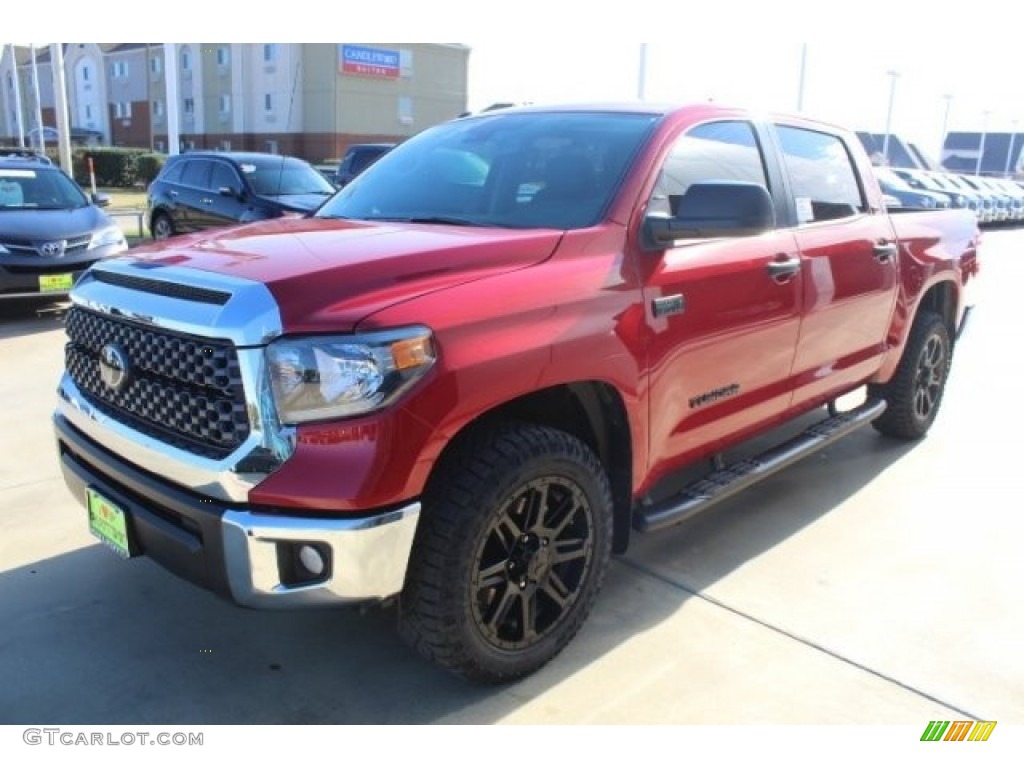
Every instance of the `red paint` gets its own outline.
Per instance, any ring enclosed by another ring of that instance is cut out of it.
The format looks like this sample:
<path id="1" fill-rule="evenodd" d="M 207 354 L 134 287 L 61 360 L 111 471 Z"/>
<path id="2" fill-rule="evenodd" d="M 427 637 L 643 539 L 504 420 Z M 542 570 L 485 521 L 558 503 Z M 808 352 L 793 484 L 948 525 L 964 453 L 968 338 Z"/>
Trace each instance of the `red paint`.
<path id="1" fill-rule="evenodd" d="M 787 117 L 787 124 L 823 129 L 842 138 L 855 161 L 870 211 L 843 220 L 779 229 L 758 237 L 691 242 L 657 253 L 640 247 L 644 209 L 662 161 L 675 138 L 700 121 L 753 118 L 744 112 L 703 105 L 668 112 L 621 184 L 604 222 L 590 228 L 567 232 L 281 219 L 181 240 L 133 253 L 136 259 L 184 259 L 186 265 L 263 281 L 279 302 L 286 333 L 341 332 L 421 324 L 434 330 L 439 357 L 431 372 L 389 409 L 357 420 L 300 427 L 295 456 L 251 493 L 252 503 L 277 507 L 354 513 L 402 503 L 420 495 L 438 456 L 454 435 L 483 414 L 518 397 L 561 384 L 596 380 L 616 389 L 626 407 L 631 441 L 633 497 L 638 498 L 669 472 L 787 420 L 867 381 L 884 381 L 892 374 L 923 294 L 940 281 L 951 283 L 961 316 L 963 283 L 976 271 L 977 226 L 961 211 L 888 216 L 859 142 L 845 130 Z M 775 281 L 765 272 L 770 261 L 796 257 L 803 266 L 790 280 Z M 655 318 L 652 300 L 677 294 L 685 296 L 685 312 Z M 900 243 L 895 261 L 880 264 L 872 249 L 880 240 Z M 725 388 L 730 396 L 701 402 L 700 397 Z"/>

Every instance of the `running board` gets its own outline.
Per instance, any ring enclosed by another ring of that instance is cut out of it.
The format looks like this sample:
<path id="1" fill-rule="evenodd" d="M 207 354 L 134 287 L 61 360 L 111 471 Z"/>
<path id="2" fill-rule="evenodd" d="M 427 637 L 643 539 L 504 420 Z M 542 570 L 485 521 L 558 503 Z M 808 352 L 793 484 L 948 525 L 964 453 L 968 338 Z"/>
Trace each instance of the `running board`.
<path id="1" fill-rule="evenodd" d="M 887 404 L 882 400 L 870 400 L 857 408 L 828 418 L 813 425 L 797 436 L 753 458 L 741 461 L 718 470 L 684 488 L 680 493 L 659 504 L 642 506 L 634 514 L 633 527 L 640 532 L 649 532 L 681 523 L 711 506 L 745 489 L 870 423 L 884 412 Z"/>

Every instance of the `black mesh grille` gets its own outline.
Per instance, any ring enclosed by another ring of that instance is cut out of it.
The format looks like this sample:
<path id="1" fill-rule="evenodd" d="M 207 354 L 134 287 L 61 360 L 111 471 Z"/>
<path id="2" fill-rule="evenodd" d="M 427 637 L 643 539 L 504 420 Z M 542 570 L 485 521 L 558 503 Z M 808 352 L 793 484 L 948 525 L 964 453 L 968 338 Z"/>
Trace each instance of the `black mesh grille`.
<path id="1" fill-rule="evenodd" d="M 65 365 L 72 379 L 95 407 L 131 427 L 181 448 L 212 458 L 223 458 L 240 445 L 250 433 L 237 354 L 230 341 L 204 339 L 151 328 L 118 318 L 112 318 L 74 306 L 68 313 L 66 324 L 69 340 L 65 352 Z M 105 385 L 100 376 L 100 352 L 106 344 L 117 344 L 129 360 L 129 374 L 126 383 L 116 391 Z"/>

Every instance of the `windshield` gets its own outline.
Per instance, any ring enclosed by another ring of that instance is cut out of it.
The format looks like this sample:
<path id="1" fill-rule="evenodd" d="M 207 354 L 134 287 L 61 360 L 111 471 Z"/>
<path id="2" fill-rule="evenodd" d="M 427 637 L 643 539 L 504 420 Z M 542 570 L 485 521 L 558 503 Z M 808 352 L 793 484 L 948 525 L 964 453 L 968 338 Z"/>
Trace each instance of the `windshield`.
<path id="1" fill-rule="evenodd" d="M 453 121 L 424 132 L 391 150 L 316 213 L 317 218 L 412 221 L 520 228 L 574 229 L 593 225 L 599 220 L 635 154 L 658 118 L 649 114 L 584 112 L 498 113 Z"/>
<path id="2" fill-rule="evenodd" d="M 315 194 L 329 195 L 334 193 L 334 188 L 310 165 L 299 159 L 282 157 L 266 160 L 240 163 L 240 168 L 255 194 L 269 196 Z"/>
<path id="3" fill-rule="evenodd" d="M 13 169 L 0 169 L 0 209 L 46 209 L 57 210 L 84 207 L 90 204 L 88 200 L 78 186 L 60 171 L 54 168 L 37 168 L 27 169 L 15 168 Z"/>

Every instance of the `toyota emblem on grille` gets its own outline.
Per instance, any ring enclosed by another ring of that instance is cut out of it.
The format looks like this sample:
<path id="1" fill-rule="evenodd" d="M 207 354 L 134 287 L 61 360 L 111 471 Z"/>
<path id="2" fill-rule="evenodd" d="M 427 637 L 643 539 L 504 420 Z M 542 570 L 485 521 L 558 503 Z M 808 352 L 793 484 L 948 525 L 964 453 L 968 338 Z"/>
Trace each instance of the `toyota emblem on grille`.
<path id="1" fill-rule="evenodd" d="M 126 384 L 130 373 L 128 357 L 123 348 L 116 344 L 108 343 L 103 346 L 100 352 L 99 362 L 100 378 L 106 386 L 115 392 L 120 391 Z"/>
<path id="2" fill-rule="evenodd" d="M 63 256 L 67 243 L 66 239 L 44 243 L 38 248 L 43 256 L 54 257 L 58 257 Z"/>

